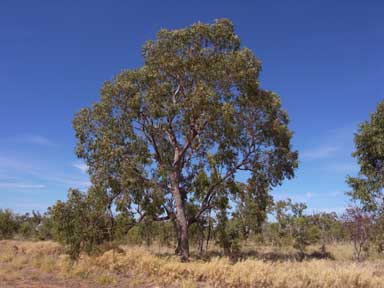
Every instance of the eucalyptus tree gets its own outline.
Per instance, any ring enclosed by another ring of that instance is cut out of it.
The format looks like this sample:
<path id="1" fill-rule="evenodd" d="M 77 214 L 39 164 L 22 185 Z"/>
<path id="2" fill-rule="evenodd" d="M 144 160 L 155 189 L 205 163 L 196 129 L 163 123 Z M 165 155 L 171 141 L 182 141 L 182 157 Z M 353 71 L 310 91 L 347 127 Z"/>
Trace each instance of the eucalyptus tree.
<path id="1" fill-rule="evenodd" d="M 364 209 L 376 213 L 379 217 L 384 211 L 384 157 L 384 101 L 377 106 L 377 110 L 370 115 L 370 120 L 362 123 L 359 127 L 354 139 L 356 149 L 353 155 L 357 160 L 360 167 L 359 175 L 356 177 L 348 177 L 347 182 L 353 190 L 349 193 L 354 200 L 358 200 Z"/>
<path id="2" fill-rule="evenodd" d="M 105 82 L 101 90 L 101 100 L 90 107 L 82 109 L 75 117 L 74 123 L 77 139 L 77 155 L 86 161 L 93 184 L 102 188 L 116 208 L 131 212 L 140 219 L 147 217 L 157 220 L 173 220 L 177 229 L 179 254 L 184 261 L 189 257 L 188 227 L 203 217 L 208 211 L 214 211 L 221 199 L 239 192 L 238 179 L 263 178 L 271 186 L 279 185 L 284 179 L 293 177 L 297 161 L 297 153 L 291 149 L 290 141 L 292 134 L 288 127 L 288 114 L 282 109 L 279 97 L 275 93 L 260 88 L 259 77 L 262 65 L 250 49 L 243 48 L 231 22 L 225 18 L 210 24 L 197 23 L 187 28 L 175 30 L 160 30 L 155 40 L 146 42 L 142 50 L 143 66 L 121 72 L 111 81 Z M 241 171 L 241 177 L 235 177 Z"/>

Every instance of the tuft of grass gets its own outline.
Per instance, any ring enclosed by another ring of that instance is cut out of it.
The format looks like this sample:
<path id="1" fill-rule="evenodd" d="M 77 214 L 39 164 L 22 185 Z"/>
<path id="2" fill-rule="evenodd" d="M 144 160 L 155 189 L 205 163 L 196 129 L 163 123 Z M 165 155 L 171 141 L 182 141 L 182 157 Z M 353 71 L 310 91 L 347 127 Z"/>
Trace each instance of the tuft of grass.
<path id="1" fill-rule="evenodd" d="M 185 279 L 187 280 L 182 280 L 180 283 L 180 288 L 196 288 L 198 287 L 196 281 L 195 281 L 192 279 Z"/>
<path id="2" fill-rule="evenodd" d="M 116 283 L 116 280 L 114 276 L 107 274 L 103 274 L 101 275 L 96 278 L 96 282 L 101 285 L 110 285 Z"/>

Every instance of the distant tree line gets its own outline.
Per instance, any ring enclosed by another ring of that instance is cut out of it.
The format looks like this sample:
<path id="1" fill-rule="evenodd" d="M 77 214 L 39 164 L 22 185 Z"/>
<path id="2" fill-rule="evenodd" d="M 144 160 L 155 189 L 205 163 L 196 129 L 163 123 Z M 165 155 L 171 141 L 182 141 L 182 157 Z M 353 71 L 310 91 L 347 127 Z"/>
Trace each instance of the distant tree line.
<path id="1" fill-rule="evenodd" d="M 26 213 L 22 215 L 16 214 L 8 209 L 0 209 L 0 239 L 18 239 L 41 240 L 48 240 L 53 239 L 53 231 L 55 226 L 51 217 L 47 214 L 41 214 L 38 212 Z"/>
<path id="2" fill-rule="evenodd" d="M 336 242 L 354 244 L 356 259 L 361 260 L 368 256 L 371 247 L 375 247 L 381 254 L 384 242 L 380 236 L 383 232 L 382 219 L 377 219 L 356 208 L 349 208 L 343 215 L 339 216 L 335 213 L 321 213 L 305 214 L 306 205 L 302 203 L 294 203 L 289 199 L 284 201 L 277 201 L 268 207 L 269 221 L 265 218 L 261 223 L 255 215 L 244 214 L 237 210 L 230 213 L 221 213 L 208 215 L 204 222 L 195 223 L 190 229 L 190 241 L 197 254 L 204 255 L 212 246 L 221 247 L 223 255 L 235 257 L 241 252 L 242 246 L 246 243 L 279 247 L 292 247 L 298 250 L 298 260 L 304 259 L 307 245 L 320 245 L 319 257 L 328 257 L 326 246 Z M 0 210 L 0 235 L 2 239 L 56 240 L 64 244 L 72 258 L 76 259 L 82 251 L 89 254 L 98 253 L 105 243 L 140 245 L 166 247 L 177 247 L 177 234 L 176 229 L 171 221 L 156 221 L 148 218 L 141 221 L 127 215 L 112 215 L 88 194 L 84 194 L 77 190 L 70 190 L 67 202 L 60 201 L 43 215 L 36 213 L 20 215 L 13 213 L 9 210 Z"/>

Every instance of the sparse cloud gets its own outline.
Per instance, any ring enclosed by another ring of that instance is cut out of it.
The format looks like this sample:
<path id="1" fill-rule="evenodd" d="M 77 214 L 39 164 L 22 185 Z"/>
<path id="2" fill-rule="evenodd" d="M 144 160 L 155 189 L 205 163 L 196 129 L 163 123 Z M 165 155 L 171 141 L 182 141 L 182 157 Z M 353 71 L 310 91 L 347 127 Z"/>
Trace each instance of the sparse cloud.
<path id="1" fill-rule="evenodd" d="M 312 144 L 315 143 L 312 147 L 308 146 L 310 142 L 307 142 L 306 149 L 301 150 L 300 155 L 301 160 L 309 161 L 314 160 L 330 159 L 331 157 L 335 162 L 336 158 L 339 160 L 343 159 L 343 163 L 336 163 L 339 165 L 334 165 L 334 169 L 343 170 L 351 170 L 355 168 L 349 163 L 346 164 L 344 163 L 350 161 L 353 148 L 353 134 L 356 128 L 355 124 L 350 124 L 321 133 L 314 139 L 310 141 Z M 316 139 L 316 142 L 312 141 Z"/>
<path id="2" fill-rule="evenodd" d="M 327 191 L 321 192 L 309 192 L 305 193 L 306 198 L 309 200 L 314 198 L 321 199 L 319 198 L 327 199 L 330 197 L 337 197 L 341 196 L 345 194 L 345 192 L 341 190 L 333 190 L 335 191 L 325 192 Z"/>
<path id="3" fill-rule="evenodd" d="M 23 134 L 12 137 L 5 139 L 6 142 L 17 143 L 29 144 L 33 145 L 49 147 L 47 146 L 56 146 L 56 145 L 53 141 L 46 137 L 38 134 L 34 134 L 28 133 L 30 134 Z"/>
<path id="4" fill-rule="evenodd" d="M 59 183 L 65 184 L 69 187 L 83 189 L 87 189 L 91 186 L 91 182 L 88 180 L 82 180 L 65 178 L 60 180 L 58 179 L 57 178 L 57 182 L 61 182 Z"/>
<path id="5" fill-rule="evenodd" d="M 334 212 L 339 215 L 343 214 L 345 211 L 346 207 L 342 206 L 340 207 L 325 207 L 313 208 L 311 209 L 313 213 L 318 213 L 322 212 L 329 213 Z"/>
<path id="6" fill-rule="evenodd" d="M 338 190 L 328 193 L 329 196 L 336 197 L 340 196 L 344 194 L 344 192 L 340 190 Z"/>
<path id="7" fill-rule="evenodd" d="M 286 200 L 289 198 L 295 202 L 307 202 L 307 201 L 312 199 L 317 196 L 318 196 L 318 194 L 313 192 L 300 193 L 296 192 L 297 193 L 281 192 L 277 192 L 273 191 L 272 194 L 275 200 Z"/>
<path id="8" fill-rule="evenodd" d="M 12 182 L 0 182 L 0 189 L 43 189 L 47 187 L 45 185 L 37 184 L 31 184 Z"/>
<path id="9" fill-rule="evenodd" d="M 41 173 L 37 174 L 38 173 L 34 173 L 33 175 L 43 181 L 51 182 L 52 183 L 61 184 L 67 186 L 67 188 L 71 188 L 88 189 L 91 185 L 91 181 L 90 183 L 89 177 L 74 177 L 70 175 L 45 175 Z"/>
<path id="10" fill-rule="evenodd" d="M 52 141 L 45 137 L 40 135 L 35 135 L 29 134 L 31 135 L 25 135 L 21 137 L 21 140 L 28 143 L 44 146 L 53 146 L 54 144 Z"/>
<path id="11" fill-rule="evenodd" d="M 349 174 L 357 174 L 359 169 L 358 165 L 355 163 L 338 162 L 336 163 L 331 163 L 323 168 L 325 168 L 325 170 L 338 173 Z"/>
<path id="12" fill-rule="evenodd" d="M 0 168 L 3 168 L 7 170 L 12 169 L 24 171 L 28 171 L 32 169 L 32 168 L 33 167 L 24 161 L 20 161 L 20 160 L 8 157 L 4 157 L 0 155 Z"/>
<path id="13" fill-rule="evenodd" d="M 310 199 L 314 197 L 315 195 L 315 193 L 309 192 L 307 192 L 306 195 L 307 198 Z"/>
<path id="14" fill-rule="evenodd" d="M 58 171 L 53 170 L 49 167 L 45 167 L 44 163 L 37 162 L 21 161 L 20 159 L 11 157 L 4 157 L 0 156 L 0 172 L 2 172 L 0 181 L 2 181 L 4 185 L 1 187 L 1 182 L 0 183 L 0 188 L 3 188 L 11 189 L 11 183 L 15 184 L 13 189 L 33 188 L 35 189 L 43 187 L 35 186 L 28 187 L 21 185 L 17 187 L 16 183 L 25 184 L 15 180 L 18 179 L 30 179 L 30 177 L 42 183 L 49 183 L 49 185 L 64 185 L 70 188 L 70 187 L 82 189 L 88 189 L 91 185 L 89 177 L 86 173 L 81 173 L 81 175 L 68 172 Z M 82 171 L 83 171 L 87 168 L 83 165 L 71 165 Z"/>
<path id="15" fill-rule="evenodd" d="M 316 203 L 313 201 L 318 201 L 322 202 L 331 200 L 332 201 L 334 201 L 335 197 L 337 199 L 345 194 L 345 191 L 341 190 L 319 190 L 315 192 L 311 191 L 306 192 L 304 191 L 299 191 L 302 189 L 300 189 L 295 192 L 280 192 L 272 191 L 272 194 L 275 200 L 285 200 L 289 198 L 295 202 Z"/>
<path id="16" fill-rule="evenodd" d="M 73 166 L 74 167 L 80 170 L 85 173 L 87 173 L 88 169 L 88 165 L 84 164 L 86 163 L 82 163 L 78 162 L 80 163 L 74 163 Z"/>
<path id="17" fill-rule="evenodd" d="M 335 146 L 331 146 L 325 145 L 326 146 L 322 146 L 310 149 L 304 150 L 300 155 L 303 160 L 314 160 L 321 159 L 329 157 L 335 153 L 339 150 L 339 147 Z"/>

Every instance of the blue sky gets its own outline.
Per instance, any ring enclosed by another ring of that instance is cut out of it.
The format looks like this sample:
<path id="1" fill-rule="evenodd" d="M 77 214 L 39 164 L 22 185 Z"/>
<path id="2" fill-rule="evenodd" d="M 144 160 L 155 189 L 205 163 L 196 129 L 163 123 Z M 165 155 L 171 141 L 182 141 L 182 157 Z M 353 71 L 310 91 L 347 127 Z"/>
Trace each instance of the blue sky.
<path id="1" fill-rule="evenodd" d="M 137 67 L 142 64 L 140 49 L 145 40 L 152 39 L 160 28 L 180 28 L 198 21 L 211 22 L 215 19 L 225 17 L 232 19 L 244 46 L 251 48 L 263 62 L 262 86 L 279 94 L 291 120 L 290 126 L 294 133 L 293 144 L 300 154 L 300 165 L 294 180 L 287 181 L 272 192 L 276 199 L 290 198 L 307 202 L 310 210 L 341 211 L 348 201 L 344 194 L 347 189 L 345 179 L 347 174 L 355 174 L 358 169 L 351 155 L 353 148 L 353 135 L 358 124 L 368 118 L 384 95 L 384 2 L 378 1 L 185 1 L 15 1 L 2 0 L 0 5 L 0 208 L 10 208 L 18 212 L 25 212 L 33 209 L 43 211 L 58 199 L 65 199 L 68 187 L 86 188 L 89 182 L 82 163 L 74 155 L 75 140 L 71 122 L 76 111 L 98 100 L 98 92 L 101 84 L 122 70 Z"/>

